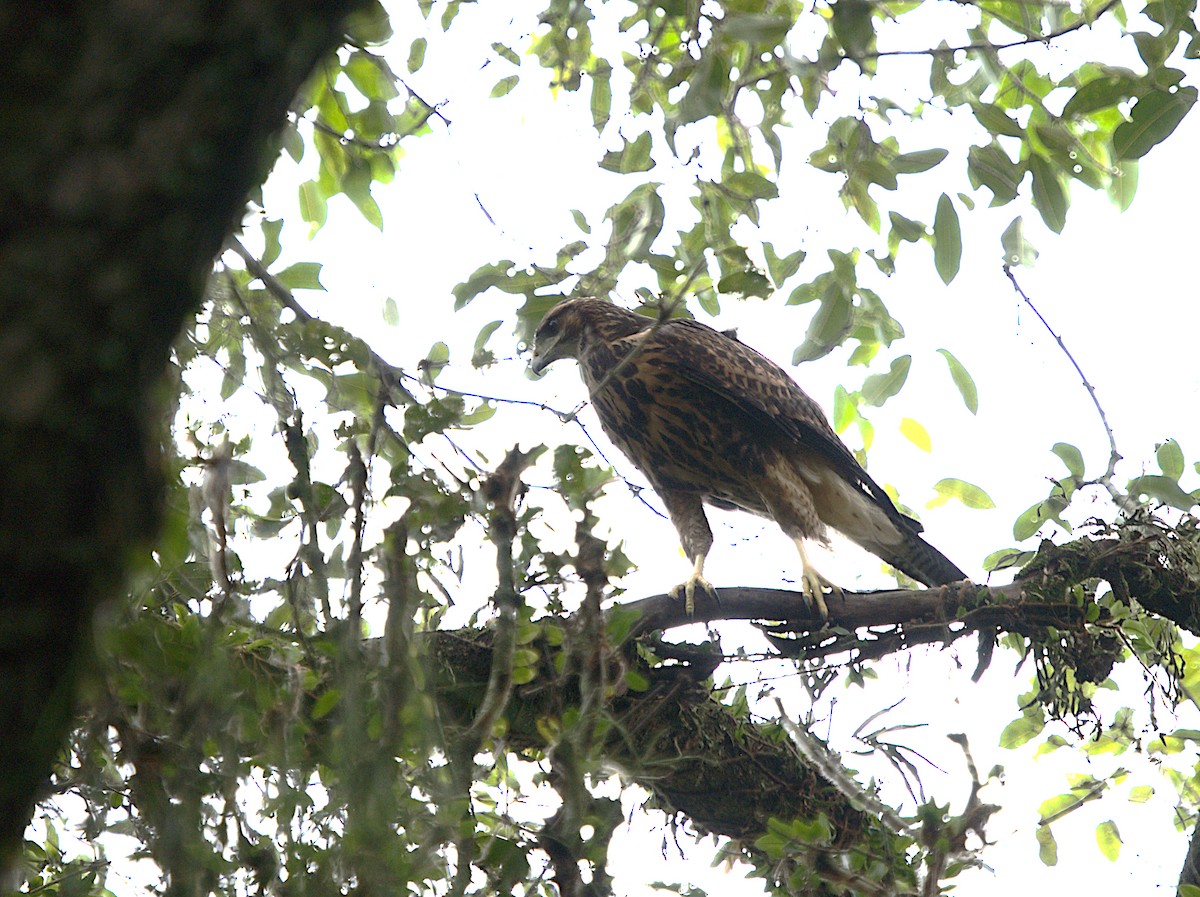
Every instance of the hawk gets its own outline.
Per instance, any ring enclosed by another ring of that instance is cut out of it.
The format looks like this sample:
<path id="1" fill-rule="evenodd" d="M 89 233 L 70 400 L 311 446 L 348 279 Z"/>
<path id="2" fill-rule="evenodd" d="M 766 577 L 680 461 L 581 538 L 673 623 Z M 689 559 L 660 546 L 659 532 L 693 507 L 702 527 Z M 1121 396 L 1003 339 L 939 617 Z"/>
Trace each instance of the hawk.
<path id="1" fill-rule="evenodd" d="M 531 367 L 536 374 L 560 358 L 575 358 L 604 431 L 646 476 L 664 504 L 694 570 L 681 589 L 691 614 L 696 588 L 717 595 L 702 573 L 713 539 L 703 505 L 742 510 L 774 520 L 798 547 L 802 568 L 801 586 L 807 601 L 827 618 L 823 589 L 842 592 L 813 568 L 804 549 L 807 538 L 824 542 L 831 527 L 927 587 L 965 580 L 964 572 L 920 537 L 921 524 L 900 512 L 834 432 L 820 408 L 781 367 L 732 336 L 690 319 L 660 320 L 646 317 L 596 298 L 572 298 L 559 303 L 547 313 L 536 330 Z"/>

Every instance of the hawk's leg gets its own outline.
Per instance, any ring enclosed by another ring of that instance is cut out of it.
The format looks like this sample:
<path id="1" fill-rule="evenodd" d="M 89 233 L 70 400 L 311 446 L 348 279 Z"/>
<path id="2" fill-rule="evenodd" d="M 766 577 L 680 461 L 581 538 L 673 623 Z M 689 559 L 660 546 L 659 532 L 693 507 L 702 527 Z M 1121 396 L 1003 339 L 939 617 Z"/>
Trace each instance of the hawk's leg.
<path id="1" fill-rule="evenodd" d="M 719 596 L 716 589 L 703 577 L 703 569 L 706 555 L 698 555 L 695 559 L 692 573 L 685 582 L 674 587 L 669 594 L 678 601 L 682 593 L 685 603 L 685 610 L 689 617 L 693 615 L 695 603 L 695 594 L 698 589 L 702 591 L 715 602 L 719 603 Z"/>
<path id="2" fill-rule="evenodd" d="M 656 486 L 658 492 L 678 533 L 683 550 L 693 565 L 693 572 L 685 582 L 671 590 L 671 595 L 678 600 L 682 592 L 688 616 L 693 615 L 697 588 L 715 601 L 718 600 L 716 589 L 703 577 L 704 562 L 712 544 L 712 534 L 704 511 L 701 497 L 697 493 L 678 491 Z"/>
<path id="3" fill-rule="evenodd" d="M 831 593 L 838 596 L 842 596 L 842 589 L 824 577 L 813 567 L 807 555 L 803 538 L 793 537 L 794 542 L 800 554 L 802 566 L 801 583 L 802 591 L 807 604 L 816 608 L 822 620 L 828 619 L 828 609 L 824 599 L 823 590 L 828 587 Z"/>

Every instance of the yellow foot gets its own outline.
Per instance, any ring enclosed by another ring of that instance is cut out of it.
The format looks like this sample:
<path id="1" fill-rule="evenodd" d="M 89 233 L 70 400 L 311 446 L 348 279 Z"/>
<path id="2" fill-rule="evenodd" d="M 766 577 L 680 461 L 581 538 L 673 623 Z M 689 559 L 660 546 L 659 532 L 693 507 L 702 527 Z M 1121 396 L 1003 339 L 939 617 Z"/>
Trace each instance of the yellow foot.
<path id="1" fill-rule="evenodd" d="M 829 615 L 823 592 L 826 587 L 832 594 L 841 597 L 843 593 L 841 588 L 827 579 L 814 569 L 807 566 L 802 573 L 801 582 L 802 590 L 806 603 L 815 608 L 823 621 L 827 619 Z"/>
<path id="2" fill-rule="evenodd" d="M 802 565 L 801 588 L 806 603 L 811 607 L 815 607 L 822 620 L 827 620 L 829 615 L 823 592 L 827 587 L 831 594 L 839 597 L 843 596 L 843 590 L 820 574 L 810 563 L 802 539 L 796 538 L 794 541 L 800 553 Z"/>
<path id="3" fill-rule="evenodd" d="M 719 596 L 716 589 L 703 576 L 700 569 L 696 569 L 686 581 L 671 590 L 670 594 L 676 601 L 682 596 L 684 600 L 686 613 L 690 617 L 694 615 L 695 595 L 698 588 L 715 602 L 719 603 Z"/>

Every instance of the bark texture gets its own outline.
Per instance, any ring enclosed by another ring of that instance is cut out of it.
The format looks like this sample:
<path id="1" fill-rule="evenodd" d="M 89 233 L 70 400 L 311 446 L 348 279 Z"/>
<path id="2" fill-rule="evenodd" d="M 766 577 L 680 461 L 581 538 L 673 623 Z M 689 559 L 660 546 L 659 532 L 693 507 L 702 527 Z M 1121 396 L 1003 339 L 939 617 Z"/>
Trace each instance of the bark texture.
<path id="1" fill-rule="evenodd" d="M 164 381 L 171 342 L 197 306 L 214 255 L 274 157 L 271 145 L 289 104 L 318 59 L 339 44 L 342 20 L 360 0 L 79 0 L 0 6 L 0 83 L 5 84 L 0 110 L 0 319 L 0 686 L 0 867 L 11 858 L 70 721 L 74 693 L 87 660 L 93 611 L 116 593 L 159 525 L 161 493 L 160 447 L 171 386 Z"/>

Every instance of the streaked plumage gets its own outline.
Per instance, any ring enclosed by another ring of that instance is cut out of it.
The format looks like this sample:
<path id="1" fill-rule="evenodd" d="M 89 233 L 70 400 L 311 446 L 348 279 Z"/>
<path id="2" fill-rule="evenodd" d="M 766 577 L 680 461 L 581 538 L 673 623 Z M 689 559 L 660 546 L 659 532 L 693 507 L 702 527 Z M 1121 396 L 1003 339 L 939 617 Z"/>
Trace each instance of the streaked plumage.
<path id="1" fill-rule="evenodd" d="M 689 319 L 655 321 L 594 297 L 565 300 L 548 312 L 536 331 L 532 367 L 538 373 L 557 358 L 575 357 L 603 428 L 616 445 L 641 469 L 662 499 L 694 569 L 684 588 L 690 610 L 695 588 L 712 589 L 703 578 L 703 564 L 713 541 L 702 502 L 726 509 L 739 509 L 774 519 L 801 551 L 803 591 L 825 616 L 822 586 L 836 588 L 811 568 L 804 550 L 804 539 L 825 540 L 827 526 L 837 530 L 914 579 L 931 586 L 965 579 L 963 572 L 920 537 L 920 524 L 899 512 L 882 488 L 874 482 L 836 435 L 820 409 L 780 367 L 731 336 Z"/>

